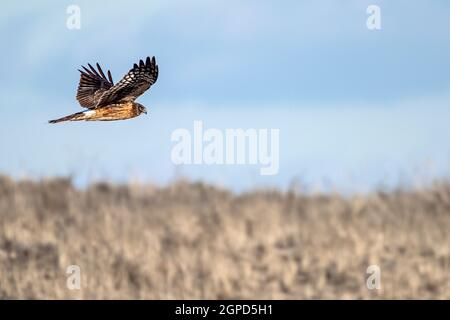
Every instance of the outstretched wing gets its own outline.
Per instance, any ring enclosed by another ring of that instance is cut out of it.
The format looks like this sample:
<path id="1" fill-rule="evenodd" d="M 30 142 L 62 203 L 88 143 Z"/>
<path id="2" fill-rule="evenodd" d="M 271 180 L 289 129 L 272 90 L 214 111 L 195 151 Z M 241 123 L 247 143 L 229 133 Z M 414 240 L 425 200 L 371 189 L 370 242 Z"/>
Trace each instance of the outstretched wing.
<path id="1" fill-rule="evenodd" d="M 139 64 L 134 64 L 133 68 L 117 83 L 100 97 L 96 107 L 100 107 L 115 103 L 129 101 L 133 101 L 147 90 L 157 81 L 158 75 L 158 67 L 155 60 L 155 57 L 147 57 L 146 62 L 140 60 Z"/>
<path id="2" fill-rule="evenodd" d="M 90 69 L 88 69 L 83 66 L 84 71 L 80 70 L 81 75 L 76 97 L 80 104 L 82 106 L 89 109 L 95 108 L 100 98 L 106 91 L 114 86 L 111 74 L 109 70 L 107 71 L 108 77 L 107 79 L 99 64 L 97 63 L 98 71 L 89 64 L 88 65 Z"/>

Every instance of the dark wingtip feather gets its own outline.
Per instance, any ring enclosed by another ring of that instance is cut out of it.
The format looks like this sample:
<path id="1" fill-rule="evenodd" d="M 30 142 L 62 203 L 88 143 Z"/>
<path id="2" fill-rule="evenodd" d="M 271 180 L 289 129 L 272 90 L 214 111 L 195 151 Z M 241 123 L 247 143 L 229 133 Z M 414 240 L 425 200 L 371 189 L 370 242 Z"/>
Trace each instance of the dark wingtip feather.
<path id="1" fill-rule="evenodd" d="M 95 70 L 91 64 L 89 62 L 88 64 L 89 68 L 93 71 L 95 71 Z"/>
<path id="2" fill-rule="evenodd" d="M 106 79 L 106 77 L 103 72 L 103 71 L 100 66 L 98 62 L 96 65 L 98 70 L 103 78 Z"/>
<path id="3" fill-rule="evenodd" d="M 88 65 L 94 74 L 94 75 L 99 76 L 100 76 L 97 71 L 92 65 L 88 64 Z M 98 63 L 97 64 L 98 66 Z"/>
<path id="4" fill-rule="evenodd" d="M 92 75 L 92 72 L 88 69 L 86 67 L 82 66 L 82 67 L 88 75 Z"/>
<path id="5" fill-rule="evenodd" d="M 113 84 L 113 81 L 112 76 L 110 70 L 108 70 L 108 77 L 111 84 Z"/>

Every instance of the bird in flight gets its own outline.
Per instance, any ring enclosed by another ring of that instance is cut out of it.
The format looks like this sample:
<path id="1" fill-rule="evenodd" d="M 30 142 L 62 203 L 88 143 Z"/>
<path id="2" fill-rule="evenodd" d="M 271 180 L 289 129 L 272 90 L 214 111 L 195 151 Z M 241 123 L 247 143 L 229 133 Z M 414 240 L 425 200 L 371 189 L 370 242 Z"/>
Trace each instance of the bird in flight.
<path id="1" fill-rule="evenodd" d="M 83 70 L 79 70 L 81 74 L 76 97 L 81 106 L 89 110 L 75 113 L 58 119 L 48 121 L 51 123 L 57 123 L 67 121 L 110 121 L 130 119 L 138 116 L 142 113 L 147 113 L 146 107 L 133 101 L 140 96 L 156 82 L 158 77 L 158 65 L 156 64 L 155 57 L 147 57 L 146 61 L 140 60 L 139 64 L 134 64 L 133 68 L 123 77 L 124 78 L 114 85 L 110 70 L 107 73 L 107 78 L 97 62 L 97 70 L 88 63 L 89 69 L 83 66 Z"/>

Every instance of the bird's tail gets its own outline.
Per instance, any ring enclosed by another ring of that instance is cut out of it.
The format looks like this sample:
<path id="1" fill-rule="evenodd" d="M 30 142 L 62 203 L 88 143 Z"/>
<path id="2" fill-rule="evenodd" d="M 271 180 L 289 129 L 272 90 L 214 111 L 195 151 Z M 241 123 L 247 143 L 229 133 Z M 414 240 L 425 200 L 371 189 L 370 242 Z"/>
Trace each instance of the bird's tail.
<path id="1" fill-rule="evenodd" d="M 50 120 L 49 119 L 49 123 L 53 124 L 61 122 L 70 121 L 75 121 L 84 120 L 86 117 L 84 113 L 83 112 L 79 112 L 71 115 L 66 116 L 58 119 Z"/>

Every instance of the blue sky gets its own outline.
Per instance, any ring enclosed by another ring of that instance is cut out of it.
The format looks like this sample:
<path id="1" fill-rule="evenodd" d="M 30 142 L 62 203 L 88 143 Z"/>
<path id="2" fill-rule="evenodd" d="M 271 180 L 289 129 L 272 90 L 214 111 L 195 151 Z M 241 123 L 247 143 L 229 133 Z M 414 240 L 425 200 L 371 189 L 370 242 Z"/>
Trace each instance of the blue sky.
<path id="1" fill-rule="evenodd" d="M 0 35 L 6 45 L 2 53 L 0 85 L 2 116 L 0 120 L 0 171 L 18 177 L 24 176 L 73 175 L 79 183 L 99 179 L 122 181 L 133 179 L 164 184 L 181 175 L 196 179 L 202 179 L 239 190 L 255 187 L 286 186 L 295 178 L 309 188 L 361 191 L 384 185 L 421 184 L 435 178 L 448 177 L 450 169 L 450 3 L 446 1 L 400 1 L 325 0 L 321 1 L 197 1 L 68 1 L 10 2 L 1 6 Z M 82 64 L 100 62 L 103 67 L 111 69 L 115 81 L 119 80 L 135 62 L 149 55 L 156 55 L 161 74 L 156 85 L 138 100 L 150 109 L 150 116 L 114 123 L 72 123 L 56 126 L 47 125 L 47 120 L 81 110 L 74 97 L 79 75 L 77 69 Z M 192 129 L 194 120 L 202 120 L 208 128 L 280 128 L 280 173 L 275 176 L 259 176 L 259 166 L 191 166 L 175 167 L 170 160 L 171 132 L 178 128 Z M 366 28 L 366 9 L 371 3 L 381 7 L 382 30 L 371 31 Z M 81 30 L 66 29 L 67 5 L 76 4 L 81 8 Z"/>

